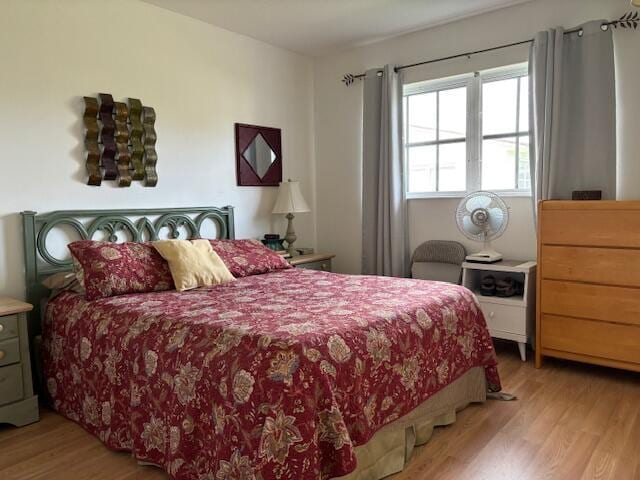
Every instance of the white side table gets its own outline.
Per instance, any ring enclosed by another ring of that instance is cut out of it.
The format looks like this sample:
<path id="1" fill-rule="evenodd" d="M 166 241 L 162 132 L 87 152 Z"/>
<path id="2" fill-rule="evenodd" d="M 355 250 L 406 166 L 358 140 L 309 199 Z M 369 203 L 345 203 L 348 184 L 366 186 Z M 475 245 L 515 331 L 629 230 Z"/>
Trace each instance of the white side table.
<path id="1" fill-rule="evenodd" d="M 526 344 L 532 342 L 535 337 L 535 314 L 536 294 L 535 289 L 536 261 L 503 260 L 492 264 L 488 264 L 467 262 L 463 263 L 463 277 L 462 284 L 476 294 L 485 317 L 491 336 L 497 338 L 505 339 L 517 342 L 522 361 L 526 361 Z M 510 297 L 484 296 L 480 292 L 480 286 L 482 278 L 487 275 L 493 275 L 498 280 L 509 276 L 524 284 L 523 294 Z"/>

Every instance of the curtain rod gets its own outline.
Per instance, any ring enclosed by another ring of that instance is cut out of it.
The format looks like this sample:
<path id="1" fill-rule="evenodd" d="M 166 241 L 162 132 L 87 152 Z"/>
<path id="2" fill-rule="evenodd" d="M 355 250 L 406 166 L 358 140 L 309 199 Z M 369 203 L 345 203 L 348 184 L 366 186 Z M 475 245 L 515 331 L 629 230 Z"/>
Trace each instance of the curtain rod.
<path id="1" fill-rule="evenodd" d="M 525 40 L 497 46 L 483 49 L 439 58 L 410 64 L 402 65 L 395 67 L 396 72 L 406 69 L 458 58 L 467 57 L 474 55 L 531 43 L 534 39 Z M 610 25 L 614 28 L 623 28 L 636 29 L 640 23 L 640 16 L 638 12 L 628 12 L 617 20 L 602 23 L 601 26 L 602 31 L 607 31 Z M 345 74 L 341 80 L 347 87 L 355 82 L 355 80 L 364 78 L 366 74 L 362 73 L 357 75 L 351 74 Z M 577 33 L 582 37 L 582 28 L 578 27 L 564 32 L 565 35 Z"/>

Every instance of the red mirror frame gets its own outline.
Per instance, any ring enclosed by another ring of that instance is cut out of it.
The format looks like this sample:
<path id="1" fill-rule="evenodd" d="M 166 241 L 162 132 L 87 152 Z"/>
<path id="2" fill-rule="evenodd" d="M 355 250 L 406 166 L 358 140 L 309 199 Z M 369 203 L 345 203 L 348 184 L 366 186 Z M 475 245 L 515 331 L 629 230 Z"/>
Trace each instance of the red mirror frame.
<path id="1" fill-rule="evenodd" d="M 282 159 L 281 136 L 281 129 L 254 125 L 235 123 L 235 130 L 236 156 L 236 164 L 237 186 L 278 186 L 282 179 Z M 247 148 L 258 135 L 261 135 L 272 150 L 275 155 L 275 159 L 262 178 L 256 173 L 243 154 Z"/>

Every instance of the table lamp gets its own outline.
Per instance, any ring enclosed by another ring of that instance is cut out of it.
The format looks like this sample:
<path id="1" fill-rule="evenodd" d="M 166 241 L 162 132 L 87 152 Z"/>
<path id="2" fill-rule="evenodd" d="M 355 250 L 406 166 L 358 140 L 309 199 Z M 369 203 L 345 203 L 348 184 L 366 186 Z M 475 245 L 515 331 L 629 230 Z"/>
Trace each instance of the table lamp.
<path id="1" fill-rule="evenodd" d="M 280 183 L 276 201 L 272 211 L 273 214 L 285 214 L 288 221 L 286 234 L 284 239 L 287 243 L 287 251 L 292 256 L 296 255 L 293 245 L 296 239 L 293 223 L 294 213 L 303 213 L 310 212 L 310 209 L 301 193 L 298 181 L 294 181 L 290 180 Z"/>

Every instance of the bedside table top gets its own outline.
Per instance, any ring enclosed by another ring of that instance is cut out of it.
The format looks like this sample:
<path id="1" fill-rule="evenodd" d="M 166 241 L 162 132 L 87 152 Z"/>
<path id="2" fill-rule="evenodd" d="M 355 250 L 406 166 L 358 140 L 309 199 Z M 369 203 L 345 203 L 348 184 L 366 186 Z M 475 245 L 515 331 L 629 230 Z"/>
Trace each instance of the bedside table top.
<path id="1" fill-rule="evenodd" d="M 462 268 L 472 270 L 500 271 L 509 272 L 518 272 L 527 273 L 536 267 L 537 263 L 534 261 L 512 260 L 504 260 L 493 263 L 465 262 L 462 264 Z"/>
<path id="2" fill-rule="evenodd" d="M 0 297 L 0 316 L 4 316 L 9 315 L 31 311 L 34 308 L 31 304 L 24 302 L 8 297 Z"/>
<path id="3" fill-rule="evenodd" d="M 303 255 L 299 255 L 292 257 L 288 258 L 287 260 L 290 264 L 295 266 L 300 264 L 311 263 L 331 259 L 335 257 L 335 254 L 314 253 L 314 254 Z"/>

